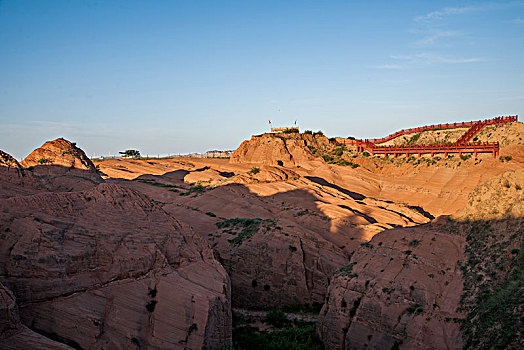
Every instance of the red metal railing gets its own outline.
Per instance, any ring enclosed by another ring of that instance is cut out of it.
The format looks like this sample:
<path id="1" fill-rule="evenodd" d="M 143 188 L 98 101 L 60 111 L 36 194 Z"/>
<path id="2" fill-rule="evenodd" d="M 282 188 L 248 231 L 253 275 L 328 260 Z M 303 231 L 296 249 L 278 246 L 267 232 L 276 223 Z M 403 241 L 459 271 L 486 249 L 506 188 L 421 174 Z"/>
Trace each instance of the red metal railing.
<path id="1" fill-rule="evenodd" d="M 480 122 L 475 124 L 464 133 L 455 143 L 458 144 L 462 144 L 466 143 L 470 140 L 483 128 L 487 125 L 485 122 Z"/>
<path id="2" fill-rule="evenodd" d="M 433 125 L 424 126 L 415 128 L 405 129 L 398 131 L 383 138 L 373 139 L 366 139 L 362 141 L 368 141 L 377 144 L 386 142 L 392 139 L 400 136 L 405 135 L 422 132 L 422 131 L 436 129 L 446 129 L 466 127 L 470 127 L 478 123 L 484 123 L 484 125 L 503 124 L 510 122 L 517 121 L 519 116 L 515 115 L 516 116 L 498 117 L 484 120 L 456 123 L 437 124 Z"/>
<path id="3" fill-rule="evenodd" d="M 357 152 L 369 151 L 372 155 L 377 154 L 383 154 L 387 157 L 389 153 L 396 157 L 400 154 L 406 154 L 407 157 L 411 154 L 418 154 L 419 157 L 423 154 L 431 153 L 432 158 L 435 153 L 444 153 L 444 158 L 449 153 L 474 153 L 476 158 L 477 153 L 493 153 L 493 157 L 497 156 L 499 152 L 499 142 L 468 143 L 482 128 L 488 125 L 495 125 L 504 124 L 510 122 L 518 121 L 518 115 L 505 117 L 498 117 L 490 119 L 469 122 L 440 124 L 402 130 L 380 139 L 367 139 L 363 140 L 343 139 L 336 139 L 332 142 L 336 144 L 351 145 L 357 145 Z M 437 129 L 447 129 L 454 128 L 467 127 L 471 127 L 454 143 L 440 144 L 379 146 L 375 143 L 382 143 L 403 135 L 421 132 L 426 130 Z"/>
<path id="4" fill-rule="evenodd" d="M 372 155 L 379 154 L 384 154 L 386 157 L 389 154 L 396 156 L 404 154 L 408 157 L 416 153 L 419 157 L 423 154 L 431 153 L 432 158 L 437 153 L 443 153 L 446 158 L 448 153 L 459 153 L 460 156 L 463 153 L 474 153 L 476 158 L 477 153 L 492 153 L 495 158 L 499 152 L 499 142 L 490 142 L 457 144 L 434 144 L 412 145 L 402 145 L 378 146 L 372 143 L 366 142 L 357 146 L 358 152 L 369 151 Z"/>

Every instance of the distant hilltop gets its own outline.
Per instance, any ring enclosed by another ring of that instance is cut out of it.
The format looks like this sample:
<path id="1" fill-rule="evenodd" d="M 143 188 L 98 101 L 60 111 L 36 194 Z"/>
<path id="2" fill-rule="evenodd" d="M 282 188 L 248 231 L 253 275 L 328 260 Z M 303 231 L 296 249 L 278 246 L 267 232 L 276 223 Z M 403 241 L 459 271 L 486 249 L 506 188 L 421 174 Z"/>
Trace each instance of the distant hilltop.
<path id="1" fill-rule="evenodd" d="M 182 153 L 174 154 L 162 154 L 164 155 L 158 154 L 144 154 L 139 158 L 175 158 L 182 157 L 205 158 L 229 158 L 235 150 L 212 150 L 204 153 L 196 153 L 180 154 Z M 108 155 L 92 157 L 92 159 L 111 159 L 126 158 L 120 154 L 118 155 Z"/>
<path id="2" fill-rule="evenodd" d="M 208 151 L 204 153 L 194 153 L 183 155 L 179 155 L 179 157 L 185 157 L 204 158 L 230 158 L 231 154 L 235 151 L 231 150 L 222 151 L 216 150 L 211 150 L 213 151 Z"/>

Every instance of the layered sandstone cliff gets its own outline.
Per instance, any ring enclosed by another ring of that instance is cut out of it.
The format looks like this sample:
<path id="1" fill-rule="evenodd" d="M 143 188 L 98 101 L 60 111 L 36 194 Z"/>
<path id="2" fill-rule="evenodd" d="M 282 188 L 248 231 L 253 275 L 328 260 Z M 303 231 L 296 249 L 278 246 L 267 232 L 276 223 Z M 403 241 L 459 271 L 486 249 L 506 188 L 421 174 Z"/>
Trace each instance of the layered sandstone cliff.
<path id="1" fill-rule="evenodd" d="M 226 272 L 214 257 L 211 248 L 187 226 L 179 222 L 159 207 L 148 197 L 117 185 L 87 181 L 90 185 L 86 190 L 80 191 L 55 184 L 57 178 L 66 178 L 74 186 L 75 177 L 85 174 L 98 175 L 89 164 L 79 163 L 75 160 L 70 166 L 39 164 L 32 169 L 11 168 L 1 165 L 0 195 L 0 282 L 4 284 L 2 297 L 6 304 L 6 319 L 0 339 L 0 348 L 66 348 L 70 347 L 87 349 L 104 348 L 197 348 L 217 346 L 231 341 L 230 281 Z M 36 174 L 38 168 L 59 168 L 58 174 L 52 169 L 45 176 Z"/>
<path id="2" fill-rule="evenodd" d="M 232 301 L 234 306 L 246 308 L 259 308 L 278 307 L 301 304 L 322 304 L 325 295 L 330 275 L 339 267 L 347 263 L 348 255 L 343 250 L 312 231 L 302 228 L 289 227 L 285 221 L 266 219 L 243 219 L 237 218 L 218 222 L 219 230 L 209 235 L 219 259 L 230 275 L 232 286 Z"/>
<path id="3" fill-rule="evenodd" d="M 231 155 L 230 162 L 234 164 L 241 163 L 268 164 L 266 165 L 293 167 L 303 162 L 314 160 L 315 156 L 309 151 L 308 146 L 316 148 L 328 146 L 329 142 L 325 136 L 305 134 L 297 134 L 293 133 L 287 134 L 282 133 L 276 134 L 267 133 L 262 135 L 254 136 L 249 140 L 244 141 Z"/>
<path id="4" fill-rule="evenodd" d="M 519 332 L 518 316 L 522 307 L 522 253 L 524 225 L 522 191 L 524 184 L 524 170 L 507 172 L 492 178 L 471 192 L 466 208 L 455 218 L 442 217 L 430 224 L 417 227 L 388 230 L 380 233 L 356 250 L 349 265 L 339 271 L 330 282 L 325 304 L 319 316 L 317 331 L 326 348 L 352 349 L 400 347 L 410 349 L 488 348 L 492 347 L 517 348 L 522 338 Z"/>

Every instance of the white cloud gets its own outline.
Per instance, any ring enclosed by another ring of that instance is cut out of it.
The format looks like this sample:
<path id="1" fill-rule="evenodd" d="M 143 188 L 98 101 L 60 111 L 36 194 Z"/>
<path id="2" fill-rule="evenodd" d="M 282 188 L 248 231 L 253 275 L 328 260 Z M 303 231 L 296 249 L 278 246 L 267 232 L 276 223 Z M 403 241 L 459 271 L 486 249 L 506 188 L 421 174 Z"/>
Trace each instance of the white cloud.
<path id="1" fill-rule="evenodd" d="M 440 10 L 434 11 L 427 14 L 415 17 L 414 21 L 418 23 L 427 23 L 443 19 L 444 17 L 452 15 L 457 15 L 482 10 L 483 6 L 467 6 L 465 7 L 447 7 Z"/>
<path id="2" fill-rule="evenodd" d="M 414 43 L 416 46 L 431 46 L 435 44 L 439 39 L 443 38 L 447 38 L 456 37 L 462 35 L 462 32 L 450 30 L 433 30 L 428 33 L 425 37 L 419 40 Z"/>
<path id="3" fill-rule="evenodd" d="M 447 17 L 455 15 L 468 14 L 466 13 L 479 12 L 501 10 L 516 7 L 520 7 L 524 5 L 524 1 L 514 1 L 506 3 L 492 2 L 481 3 L 477 5 L 460 7 L 447 7 L 422 15 L 415 17 L 414 21 L 421 24 L 432 24 L 443 20 Z"/>
<path id="4" fill-rule="evenodd" d="M 404 68 L 402 65 L 396 64 L 386 64 L 382 65 L 373 66 L 371 67 L 377 69 L 394 70 L 402 69 Z"/>
<path id="5" fill-rule="evenodd" d="M 404 61 L 406 65 L 430 65 L 442 63 L 447 64 L 461 64 L 481 62 L 486 61 L 486 59 L 481 57 L 452 57 L 439 55 L 431 53 L 417 53 L 419 54 L 407 55 L 391 55 L 390 58 L 396 60 Z"/>

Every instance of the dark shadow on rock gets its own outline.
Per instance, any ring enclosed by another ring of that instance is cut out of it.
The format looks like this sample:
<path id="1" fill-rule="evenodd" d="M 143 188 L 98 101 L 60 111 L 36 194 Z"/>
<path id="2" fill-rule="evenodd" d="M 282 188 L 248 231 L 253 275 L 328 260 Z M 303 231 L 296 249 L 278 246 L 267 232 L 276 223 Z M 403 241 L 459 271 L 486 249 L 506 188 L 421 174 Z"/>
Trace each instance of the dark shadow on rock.
<path id="1" fill-rule="evenodd" d="M 191 172 L 201 172 L 207 170 L 211 169 L 210 168 L 210 166 L 204 166 L 204 167 L 192 170 Z"/>
<path id="2" fill-rule="evenodd" d="M 435 219 L 435 217 L 421 207 L 420 206 L 416 206 L 408 205 L 407 207 L 418 212 L 425 217 L 431 220 Z"/>
<path id="3" fill-rule="evenodd" d="M 397 211 L 383 207 L 384 206 L 378 206 L 378 208 L 388 211 L 392 212 L 404 218 L 410 222 L 414 222 L 415 221 L 406 215 Z M 417 209 L 416 211 L 420 213 Z"/>
<path id="4" fill-rule="evenodd" d="M 343 205 L 339 205 L 339 207 L 346 209 L 362 217 L 367 220 L 370 224 L 378 223 L 378 221 L 372 217 L 366 214 L 361 212 L 356 209 L 350 208 L 349 206 Z"/>
<path id="5" fill-rule="evenodd" d="M 366 198 L 365 196 L 359 193 L 348 190 L 341 187 L 337 185 L 330 183 L 324 179 L 319 177 L 309 176 L 305 176 L 305 178 L 317 184 L 335 189 L 340 192 L 345 194 L 351 197 L 352 199 L 357 200 L 362 200 Z"/>
<path id="6" fill-rule="evenodd" d="M 219 175 L 227 178 L 230 178 L 236 175 L 235 174 L 234 172 L 229 172 L 219 171 Z"/>
<path id="7" fill-rule="evenodd" d="M 145 180 L 150 179 L 148 180 L 154 179 L 170 181 L 184 181 L 185 176 L 189 174 L 191 172 L 190 171 L 179 169 L 180 170 L 170 171 L 172 172 L 167 172 L 161 175 L 143 174 L 136 178 L 136 180 Z"/>
<path id="8" fill-rule="evenodd" d="M 0 198 L 7 198 L 14 196 L 21 195 L 22 193 L 31 194 L 42 192 L 61 192 L 82 191 L 96 186 L 101 183 L 105 182 L 97 172 L 93 171 L 56 165 L 38 165 L 17 169 L 0 166 Z"/>

